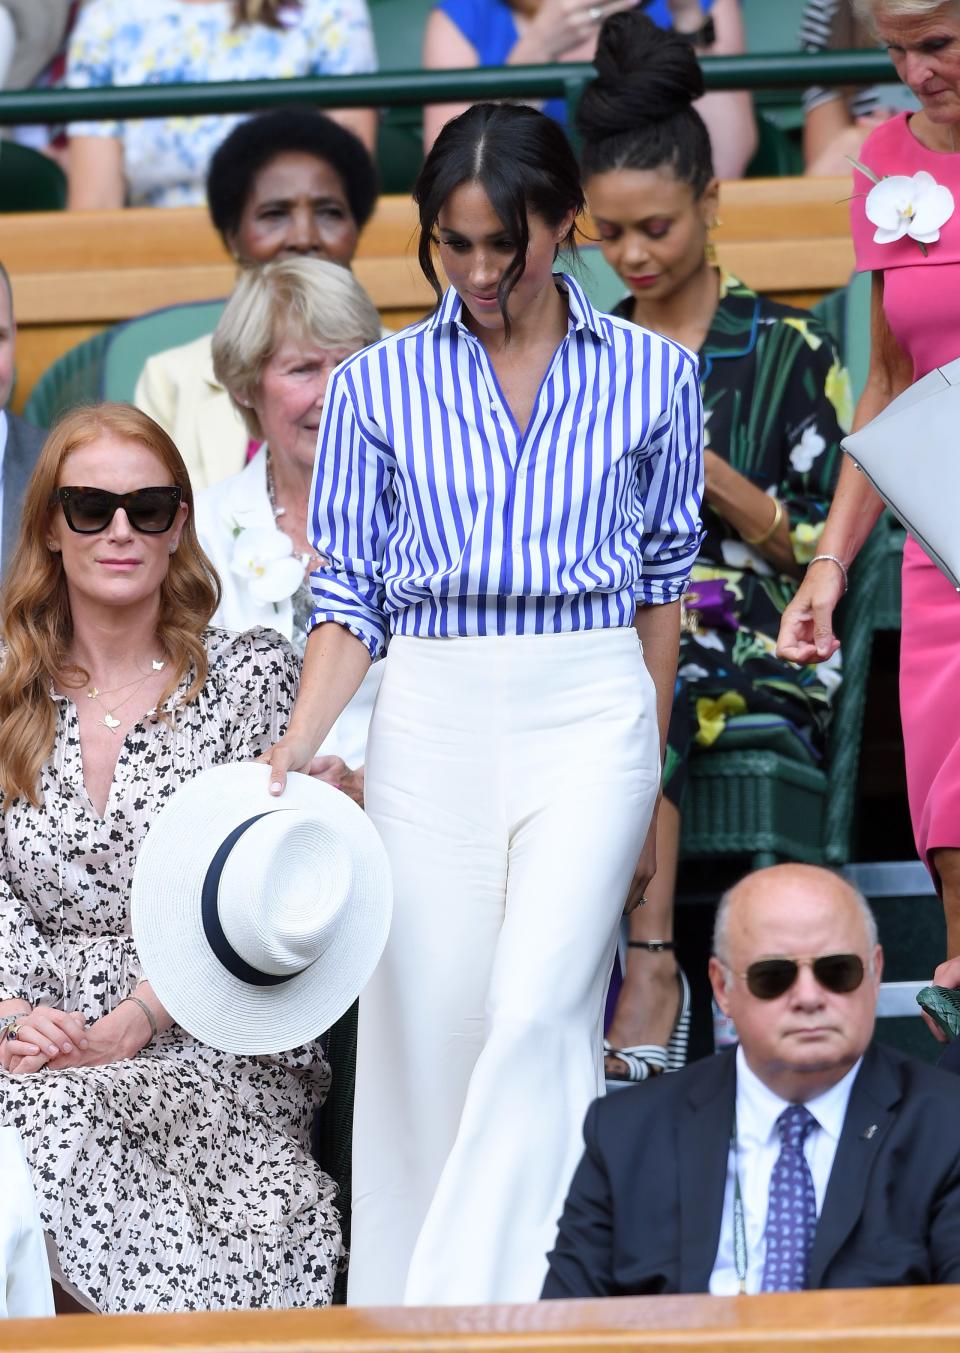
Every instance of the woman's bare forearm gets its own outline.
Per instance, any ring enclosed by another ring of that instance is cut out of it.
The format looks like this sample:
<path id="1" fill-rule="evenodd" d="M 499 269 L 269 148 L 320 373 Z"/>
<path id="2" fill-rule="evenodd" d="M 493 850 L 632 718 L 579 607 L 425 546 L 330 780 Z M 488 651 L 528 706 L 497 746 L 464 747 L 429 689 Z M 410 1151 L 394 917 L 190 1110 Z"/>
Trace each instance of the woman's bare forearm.
<path id="1" fill-rule="evenodd" d="M 363 642 L 344 626 L 333 622 L 326 622 L 316 627 L 308 636 L 299 690 L 287 735 L 310 744 L 311 754 L 316 752 L 342 711 L 358 689 L 371 662 L 370 654 Z"/>
<path id="2" fill-rule="evenodd" d="M 645 663 L 656 688 L 657 715 L 660 743 L 661 762 L 665 755 L 668 729 L 672 708 L 678 659 L 680 634 L 680 601 L 662 605 L 639 606 L 635 614 L 634 625 L 642 644 Z"/>

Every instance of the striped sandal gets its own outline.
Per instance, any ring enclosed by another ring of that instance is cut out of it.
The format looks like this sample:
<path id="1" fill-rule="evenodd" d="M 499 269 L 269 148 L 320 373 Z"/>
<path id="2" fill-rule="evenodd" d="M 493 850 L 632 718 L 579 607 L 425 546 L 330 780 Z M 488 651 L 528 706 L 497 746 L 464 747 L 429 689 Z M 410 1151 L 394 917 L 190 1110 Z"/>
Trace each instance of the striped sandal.
<path id="1" fill-rule="evenodd" d="M 667 1045 L 636 1045 L 624 1048 L 616 1048 L 606 1039 L 602 1040 L 604 1055 L 617 1059 L 624 1065 L 625 1074 L 606 1074 L 607 1090 L 620 1088 L 652 1078 L 662 1074 L 679 1070 L 686 1064 L 691 1018 L 691 990 L 685 973 L 678 966 L 677 979 L 680 985 L 681 999 L 676 1021 Z M 673 943 L 664 941 L 629 941 L 630 946 L 657 952 L 674 948 Z"/>

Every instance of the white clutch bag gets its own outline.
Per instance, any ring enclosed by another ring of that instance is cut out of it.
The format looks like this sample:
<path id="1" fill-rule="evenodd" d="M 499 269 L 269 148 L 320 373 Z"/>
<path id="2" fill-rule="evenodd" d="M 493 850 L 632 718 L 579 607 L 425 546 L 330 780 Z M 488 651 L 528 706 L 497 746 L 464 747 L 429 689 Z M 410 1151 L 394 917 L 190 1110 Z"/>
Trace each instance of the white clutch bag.
<path id="1" fill-rule="evenodd" d="M 927 374 L 890 403 L 884 411 L 864 427 L 842 439 L 841 447 L 866 475 L 886 504 L 955 588 L 960 592 L 960 358 Z"/>

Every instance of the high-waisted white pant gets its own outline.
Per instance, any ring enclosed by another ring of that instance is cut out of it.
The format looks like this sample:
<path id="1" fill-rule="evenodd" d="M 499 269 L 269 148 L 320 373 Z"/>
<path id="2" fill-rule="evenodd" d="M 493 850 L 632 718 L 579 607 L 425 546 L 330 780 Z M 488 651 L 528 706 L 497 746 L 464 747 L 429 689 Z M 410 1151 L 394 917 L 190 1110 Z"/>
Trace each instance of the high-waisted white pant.
<path id="1" fill-rule="evenodd" d="M 563 1199 L 581 1150 L 581 1123 L 589 1103 L 602 1089 L 602 1013 L 619 918 L 651 816 L 660 778 L 655 693 L 633 628 L 553 635 L 440 639 L 392 638 L 371 728 L 366 765 L 366 806 L 389 852 L 396 893 L 388 947 L 360 1002 L 353 1158 L 353 1204 L 349 1299 L 353 1305 L 471 1303 L 537 1299 Z"/>

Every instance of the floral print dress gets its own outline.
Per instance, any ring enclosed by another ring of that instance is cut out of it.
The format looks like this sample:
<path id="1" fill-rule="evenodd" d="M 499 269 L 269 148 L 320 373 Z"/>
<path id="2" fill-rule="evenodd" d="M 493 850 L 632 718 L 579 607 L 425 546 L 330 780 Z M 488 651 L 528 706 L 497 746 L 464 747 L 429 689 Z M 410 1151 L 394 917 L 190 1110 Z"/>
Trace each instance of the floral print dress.
<path id="1" fill-rule="evenodd" d="M 839 469 L 841 437 L 853 418 L 850 382 L 831 337 L 810 313 L 766 300 L 728 274 L 722 274 L 719 305 L 699 356 L 706 445 L 762 490 L 779 498 L 789 515 L 794 555 L 801 565 L 816 554 Z M 677 683 L 664 766 L 664 794 L 678 806 L 682 800 L 691 748 L 708 749 L 725 733 L 743 745 L 771 745 L 801 760 L 820 760 L 829 719 L 831 694 L 839 682 L 839 657 L 818 666 L 796 666 L 775 657 L 781 614 L 797 590 L 798 579 L 776 573 L 760 552 L 751 547 L 703 500 L 704 536 L 685 599 Z M 614 312 L 630 319 L 633 299 L 627 298 Z"/>
<path id="2" fill-rule="evenodd" d="M 82 8 L 68 51 L 67 86 L 77 89 L 357 74 L 376 70 L 376 57 L 370 17 L 365 0 L 293 0 L 284 12 L 285 24 L 280 29 L 261 24 L 235 25 L 233 0 L 209 0 L 201 4 L 177 0 L 89 0 Z M 73 123 L 70 135 L 121 139 L 130 205 L 181 206 L 203 204 L 206 172 L 214 149 L 243 118 L 237 114 Z"/>
<path id="3" fill-rule="evenodd" d="M 334 1186 L 308 1154 L 311 1116 L 330 1085 L 330 1071 L 318 1042 L 278 1056 L 238 1057 L 217 1052 L 175 1026 L 128 1061 L 14 1077 L 0 1069 L 0 1121 L 21 1131 L 43 1219 L 67 1287 L 100 1311 L 115 1312 L 322 1305 L 328 1302 L 342 1253 Z M 16 800 L 0 820 L 0 996 L 79 1011 L 91 1021 L 109 1012 L 143 977 L 130 933 L 129 898 L 137 851 L 155 814 L 177 787 L 208 766 L 257 757 L 282 733 L 297 689 L 299 664 L 289 644 L 268 630 L 238 634 L 208 630 L 209 673 L 198 698 L 185 707 L 177 702 L 190 678 L 168 704 L 174 722 L 148 717 L 130 731 L 121 750 L 104 818 L 98 817 L 84 788 L 77 711 L 72 701 L 58 695 L 55 750 L 41 772 L 42 807 Z"/>

